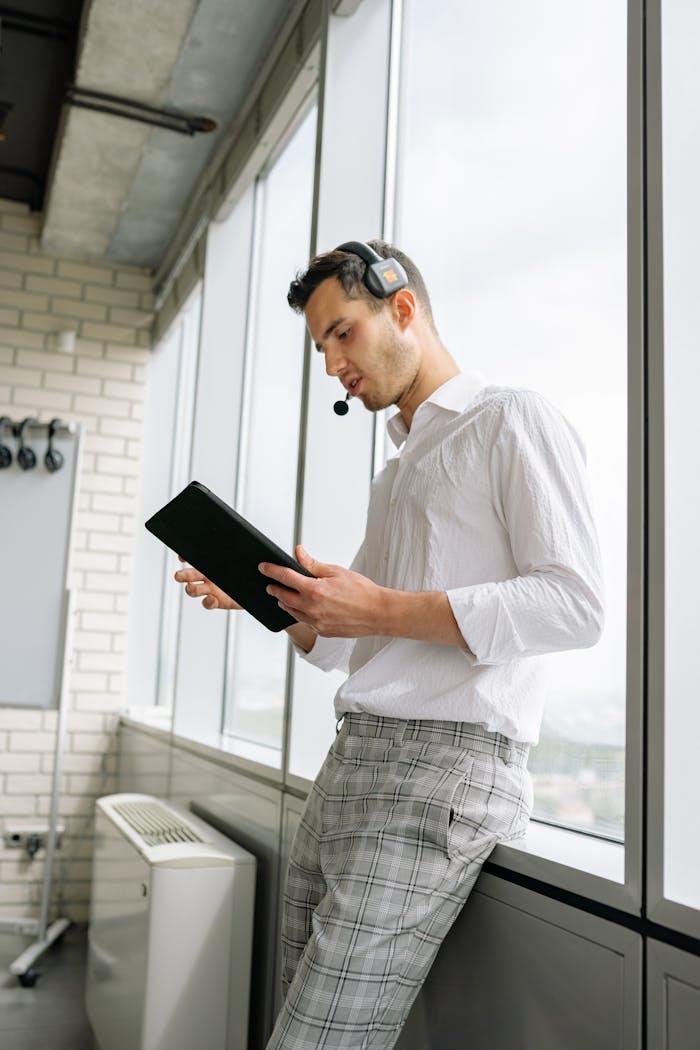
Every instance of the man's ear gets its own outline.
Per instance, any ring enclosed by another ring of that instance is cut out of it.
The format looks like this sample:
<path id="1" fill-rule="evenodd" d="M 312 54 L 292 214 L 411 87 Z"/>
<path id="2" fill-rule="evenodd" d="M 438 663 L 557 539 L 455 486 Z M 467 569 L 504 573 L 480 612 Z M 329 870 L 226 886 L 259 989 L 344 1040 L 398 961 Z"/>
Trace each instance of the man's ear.
<path id="1" fill-rule="evenodd" d="M 415 295 L 411 289 L 407 288 L 403 288 L 394 293 L 391 297 L 389 301 L 394 317 L 400 328 L 404 330 L 409 327 L 415 318 L 417 310 L 417 304 Z"/>

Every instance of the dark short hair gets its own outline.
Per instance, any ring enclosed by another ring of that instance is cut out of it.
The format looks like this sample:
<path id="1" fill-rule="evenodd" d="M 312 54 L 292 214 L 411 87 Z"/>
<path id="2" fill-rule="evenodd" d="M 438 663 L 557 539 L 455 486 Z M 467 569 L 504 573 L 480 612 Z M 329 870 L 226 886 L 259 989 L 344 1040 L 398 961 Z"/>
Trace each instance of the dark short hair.
<path id="1" fill-rule="evenodd" d="M 365 299 L 372 310 L 380 311 L 385 301 L 373 295 L 365 285 L 363 279 L 367 264 L 357 255 L 342 251 L 334 250 L 315 256 L 310 262 L 306 271 L 297 273 L 296 277 L 290 284 L 287 298 L 290 307 L 298 313 L 303 312 L 312 294 L 321 283 L 332 276 L 340 281 L 347 299 Z M 403 266 L 408 278 L 408 286 L 414 293 L 430 323 L 434 327 L 431 303 L 422 275 L 413 261 L 397 247 L 377 239 L 366 242 L 382 258 L 394 258 Z"/>

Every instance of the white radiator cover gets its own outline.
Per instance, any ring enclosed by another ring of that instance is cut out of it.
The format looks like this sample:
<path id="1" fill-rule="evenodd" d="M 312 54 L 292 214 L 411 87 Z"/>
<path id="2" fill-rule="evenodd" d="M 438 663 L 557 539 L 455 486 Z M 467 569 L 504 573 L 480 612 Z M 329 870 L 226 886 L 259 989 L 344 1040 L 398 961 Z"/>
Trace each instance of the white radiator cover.
<path id="1" fill-rule="evenodd" d="M 184 809 L 146 795 L 118 794 L 96 800 L 95 843 L 86 987 L 86 1009 L 100 1050 L 246 1050 L 247 1039 L 256 862 L 255 857 Z"/>

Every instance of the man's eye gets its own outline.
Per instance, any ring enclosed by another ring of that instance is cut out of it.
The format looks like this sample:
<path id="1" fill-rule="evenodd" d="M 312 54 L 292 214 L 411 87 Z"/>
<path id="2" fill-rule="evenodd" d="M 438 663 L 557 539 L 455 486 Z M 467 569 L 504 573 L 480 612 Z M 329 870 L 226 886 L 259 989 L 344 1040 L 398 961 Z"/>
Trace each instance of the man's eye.
<path id="1" fill-rule="evenodd" d="M 348 334 L 350 333 L 350 329 L 342 331 L 338 335 L 338 339 L 341 340 L 345 339 Z"/>

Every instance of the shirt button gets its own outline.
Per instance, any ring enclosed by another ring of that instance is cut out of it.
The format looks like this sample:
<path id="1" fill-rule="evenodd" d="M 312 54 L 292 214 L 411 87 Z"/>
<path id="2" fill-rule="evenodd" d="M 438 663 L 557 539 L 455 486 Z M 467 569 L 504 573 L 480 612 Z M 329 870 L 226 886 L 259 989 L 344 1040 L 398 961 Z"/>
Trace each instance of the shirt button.
<path id="1" fill-rule="evenodd" d="M 389 557 L 389 553 L 387 552 L 386 552 L 383 557 L 384 562 L 385 561 L 388 561 Z"/>

